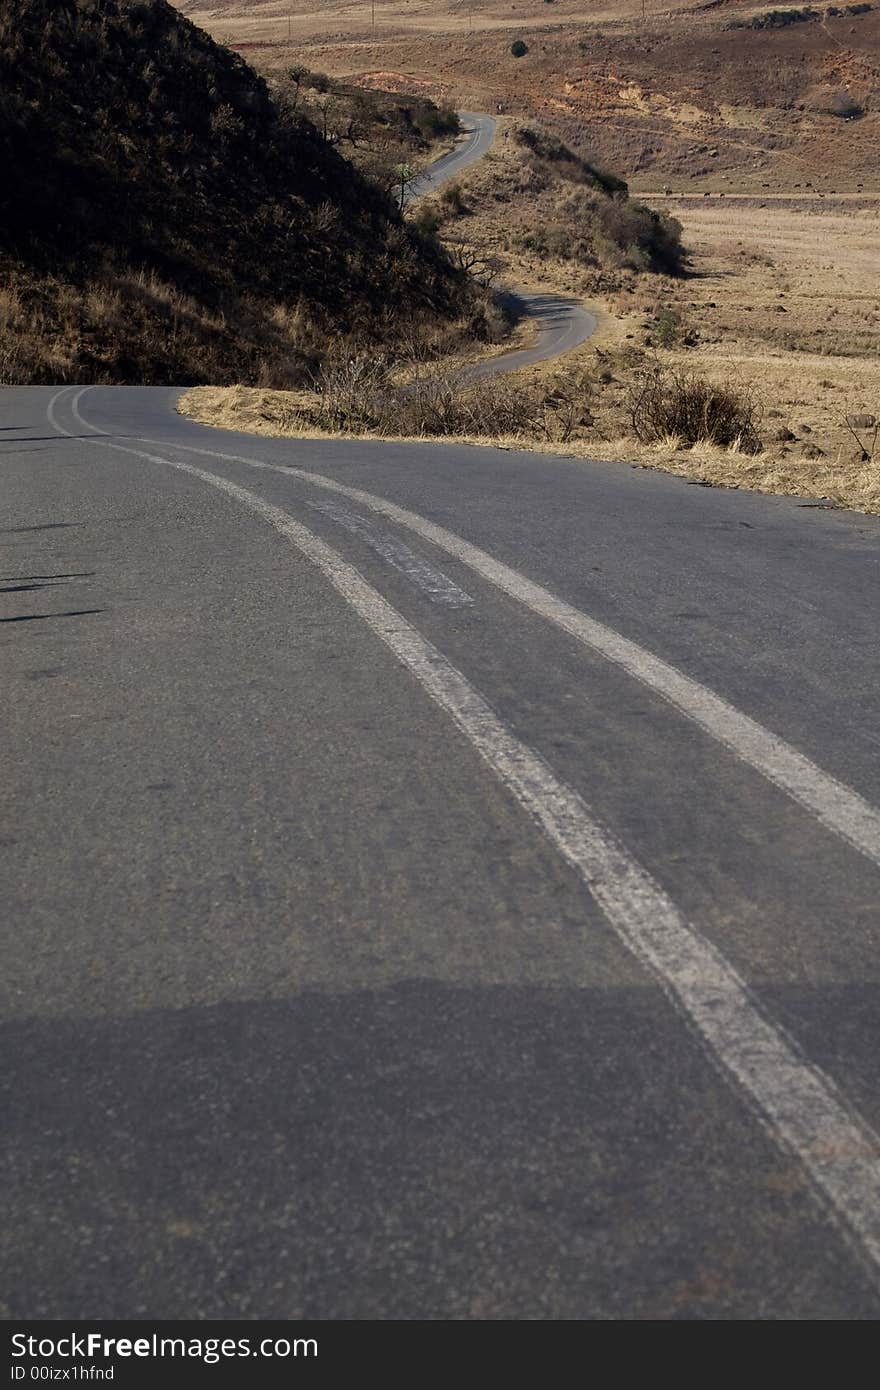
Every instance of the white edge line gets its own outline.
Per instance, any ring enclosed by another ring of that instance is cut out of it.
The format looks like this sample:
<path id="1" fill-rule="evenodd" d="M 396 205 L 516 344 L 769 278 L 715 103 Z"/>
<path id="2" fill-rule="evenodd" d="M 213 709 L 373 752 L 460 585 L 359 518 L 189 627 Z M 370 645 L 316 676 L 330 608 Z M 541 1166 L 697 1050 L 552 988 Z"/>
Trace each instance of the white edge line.
<path id="1" fill-rule="evenodd" d="M 559 780 L 543 758 L 509 732 L 466 678 L 404 619 L 346 560 L 288 513 L 232 481 L 189 464 L 126 447 L 105 438 L 93 442 L 183 472 L 223 492 L 269 524 L 305 555 L 458 727 L 485 762 L 576 871 L 624 945 L 647 967 L 709 1048 L 710 1054 L 750 1097 L 758 1115 L 775 1140 L 799 1159 L 875 1282 L 880 1274 L 880 1140 L 842 1097 L 833 1081 L 803 1056 L 797 1044 L 766 1018 L 746 983 L 711 943 L 698 935 L 664 891 L 609 832 L 597 824 L 580 795 Z"/>
<path id="2" fill-rule="evenodd" d="M 166 440 L 165 447 L 293 476 L 315 487 L 340 494 L 422 536 L 505 593 L 618 666 L 665 700 L 811 813 L 825 826 L 880 867 L 880 812 L 853 789 L 825 771 L 806 756 L 708 688 L 613 629 L 592 618 L 457 535 L 381 497 L 291 465 L 277 464 Z M 78 410 L 78 395 L 71 404 L 78 422 L 90 429 Z M 163 441 L 142 439 L 137 442 L 163 445 Z"/>

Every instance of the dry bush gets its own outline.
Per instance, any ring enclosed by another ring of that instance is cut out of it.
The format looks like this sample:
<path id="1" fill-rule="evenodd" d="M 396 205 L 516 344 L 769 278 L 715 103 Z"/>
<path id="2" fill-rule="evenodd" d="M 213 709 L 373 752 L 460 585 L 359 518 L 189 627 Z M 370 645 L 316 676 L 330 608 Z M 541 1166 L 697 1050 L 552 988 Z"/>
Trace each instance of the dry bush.
<path id="1" fill-rule="evenodd" d="M 381 432 L 409 436 L 447 437 L 452 436 L 478 437 L 519 436 L 538 430 L 541 422 L 541 402 L 535 393 L 524 390 L 514 382 L 500 377 L 468 381 L 459 377 L 425 377 L 405 388 L 383 393 L 376 402 Z"/>
<path id="2" fill-rule="evenodd" d="M 751 393 L 726 384 L 717 385 L 693 374 L 655 367 L 637 374 L 627 393 L 627 409 L 633 432 L 641 443 L 655 443 L 675 439 L 686 445 L 710 443 L 725 447 L 735 447 L 746 453 L 758 453 L 762 447 L 757 433 L 758 407 Z"/>
<path id="3" fill-rule="evenodd" d="M 456 182 L 445 186 L 439 193 L 439 200 L 443 214 L 450 217 L 459 217 L 465 215 L 468 210 L 462 190 L 461 185 Z"/>
<path id="4" fill-rule="evenodd" d="M 423 437 L 519 435 L 536 426 L 541 413 L 540 400 L 508 381 L 496 378 L 468 382 L 461 376 L 422 376 L 404 386 L 393 386 L 389 378 L 393 365 L 381 357 L 363 355 L 320 371 L 315 382 L 317 406 L 310 414 L 310 422 L 328 430 L 396 436 Z"/>
<path id="5" fill-rule="evenodd" d="M 317 416 L 323 426 L 332 430 L 370 428 L 375 422 L 375 402 L 388 383 L 389 364 L 382 356 L 360 354 L 335 364 L 324 364 L 315 378 L 314 385 L 320 401 Z"/>
<path id="6" fill-rule="evenodd" d="M 421 358 L 409 359 L 420 373 L 405 385 L 393 385 L 392 373 L 401 364 L 364 354 L 322 369 L 315 378 L 316 405 L 305 412 L 294 407 L 284 421 L 288 429 L 302 423 L 330 431 L 412 437 L 520 438 L 568 442 L 593 422 L 590 407 L 593 384 L 584 371 L 569 370 L 558 373 L 550 383 L 528 383 L 506 376 L 475 377 L 466 373 L 440 375 L 421 370 Z"/>
<path id="7" fill-rule="evenodd" d="M 840 91 L 833 95 L 828 109 L 832 115 L 848 120 L 860 118 L 864 113 L 864 106 L 847 91 Z"/>

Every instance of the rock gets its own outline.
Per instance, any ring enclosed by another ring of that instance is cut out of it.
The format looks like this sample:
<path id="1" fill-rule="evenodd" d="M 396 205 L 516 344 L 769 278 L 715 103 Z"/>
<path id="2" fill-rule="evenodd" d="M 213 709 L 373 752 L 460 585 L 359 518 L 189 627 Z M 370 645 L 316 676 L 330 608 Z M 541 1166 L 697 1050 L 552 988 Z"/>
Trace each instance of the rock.
<path id="1" fill-rule="evenodd" d="M 804 458 L 811 459 L 816 459 L 824 457 L 824 451 L 815 444 L 809 443 L 804 445 L 802 452 Z"/>
<path id="2" fill-rule="evenodd" d="M 846 422 L 849 427 L 853 429 L 871 429 L 875 427 L 877 422 L 875 416 L 871 414 L 853 414 L 846 417 Z"/>
<path id="3" fill-rule="evenodd" d="M 796 439 L 795 434 L 787 427 L 782 427 L 775 432 L 774 439 L 777 442 L 790 442 Z"/>

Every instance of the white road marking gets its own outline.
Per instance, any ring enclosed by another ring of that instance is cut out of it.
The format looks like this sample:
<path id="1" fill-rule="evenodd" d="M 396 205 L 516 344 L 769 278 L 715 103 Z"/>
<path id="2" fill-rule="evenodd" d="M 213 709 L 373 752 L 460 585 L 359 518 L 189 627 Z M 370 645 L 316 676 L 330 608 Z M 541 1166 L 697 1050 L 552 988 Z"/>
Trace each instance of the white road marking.
<path id="1" fill-rule="evenodd" d="M 465 677 L 370 585 L 356 569 L 287 512 L 228 479 L 199 468 L 100 438 L 93 442 L 182 472 L 219 490 L 268 523 L 307 557 L 453 722 L 521 806 L 538 823 L 596 900 L 618 937 L 658 981 L 672 1003 L 685 1015 L 715 1058 L 752 1101 L 759 1117 L 776 1142 L 798 1158 L 875 1280 L 880 1276 L 880 1138 L 855 1114 L 831 1080 L 801 1054 L 796 1044 L 764 1015 L 746 983 L 720 953 L 689 924 L 666 893 L 594 817 L 580 795 L 559 780 L 542 757 L 514 736 Z"/>
<path id="2" fill-rule="evenodd" d="M 71 433 L 60 425 L 55 416 L 55 408 L 59 401 L 67 392 L 75 389 L 73 386 L 64 387 L 52 397 L 47 407 L 47 418 L 51 426 L 60 434 L 68 435 Z M 78 422 L 82 424 L 84 428 L 95 432 L 95 428 L 83 420 L 77 408 L 78 402 L 80 398 L 88 388 L 82 388 L 77 393 L 72 405 L 74 415 Z"/>
<path id="3" fill-rule="evenodd" d="M 458 608 L 472 605 L 474 600 L 447 576 L 394 537 L 386 534 L 378 534 L 360 517 L 332 503 L 308 503 L 311 508 L 325 515 L 361 539 L 389 564 L 403 574 L 435 603 L 450 607 Z"/>
<path id="4" fill-rule="evenodd" d="M 811 759 L 708 688 L 613 629 L 577 609 L 482 550 L 444 528 L 381 497 L 291 465 L 278 464 L 174 442 L 170 447 L 199 455 L 287 474 L 313 486 L 342 495 L 422 536 L 535 613 L 547 619 L 663 697 L 679 711 L 810 812 L 823 824 L 880 867 L 880 812 L 859 793 L 819 767 Z M 74 411 L 80 423 L 88 427 L 74 404 Z M 139 442 L 162 443 L 147 439 Z"/>

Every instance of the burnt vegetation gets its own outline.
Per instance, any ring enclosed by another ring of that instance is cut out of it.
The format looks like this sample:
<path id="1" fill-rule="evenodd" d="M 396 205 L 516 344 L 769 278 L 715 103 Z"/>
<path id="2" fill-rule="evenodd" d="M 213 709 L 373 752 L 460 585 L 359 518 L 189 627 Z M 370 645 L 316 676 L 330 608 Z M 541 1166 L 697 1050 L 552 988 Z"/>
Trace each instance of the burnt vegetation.
<path id="1" fill-rule="evenodd" d="M 341 155 L 339 146 L 358 141 L 357 129 L 319 128 L 317 104 L 278 97 L 240 57 L 219 46 L 162 0 L 0 0 L 0 381 L 254 382 L 282 385 L 302 380 L 329 355 L 374 342 L 393 343 L 400 324 L 410 334 L 422 327 L 438 352 L 448 337 L 478 334 L 485 328 L 482 294 L 432 237 L 402 219 L 392 196 Z M 444 118 L 425 109 L 412 127 L 420 141 Z"/>

